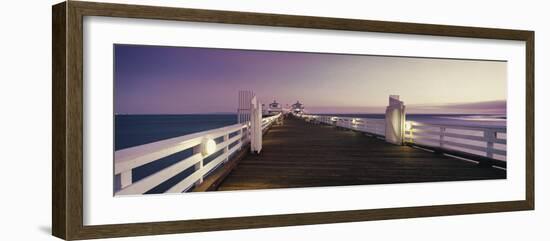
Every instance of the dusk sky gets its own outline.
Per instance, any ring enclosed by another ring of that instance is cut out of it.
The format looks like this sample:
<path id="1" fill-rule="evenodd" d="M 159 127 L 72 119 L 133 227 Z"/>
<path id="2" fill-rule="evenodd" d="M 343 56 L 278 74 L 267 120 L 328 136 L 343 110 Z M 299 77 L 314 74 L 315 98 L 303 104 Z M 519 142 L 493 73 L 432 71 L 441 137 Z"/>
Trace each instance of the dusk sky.
<path id="1" fill-rule="evenodd" d="M 175 47 L 162 47 L 135 45 L 115 45 L 115 82 L 115 112 L 129 114 L 179 114 L 236 112 L 239 90 L 253 90 L 263 104 L 267 104 L 275 100 L 284 105 L 299 101 L 303 103 L 309 113 L 382 113 L 387 104 L 389 95 L 399 95 L 407 107 L 407 113 L 506 113 L 506 84 L 507 62 L 394 57 L 313 53 Z"/>

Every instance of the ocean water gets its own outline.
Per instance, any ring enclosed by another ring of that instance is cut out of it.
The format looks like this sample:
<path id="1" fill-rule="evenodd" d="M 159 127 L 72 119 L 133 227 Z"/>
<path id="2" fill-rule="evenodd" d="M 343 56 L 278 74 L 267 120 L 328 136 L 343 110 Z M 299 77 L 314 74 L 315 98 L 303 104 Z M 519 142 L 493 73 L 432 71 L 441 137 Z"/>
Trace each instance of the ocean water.
<path id="1" fill-rule="evenodd" d="M 118 150 L 170 138 L 217 128 L 237 123 L 237 114 L 196 114 L 194 115 L 115 115 L 115 150 Z"/>

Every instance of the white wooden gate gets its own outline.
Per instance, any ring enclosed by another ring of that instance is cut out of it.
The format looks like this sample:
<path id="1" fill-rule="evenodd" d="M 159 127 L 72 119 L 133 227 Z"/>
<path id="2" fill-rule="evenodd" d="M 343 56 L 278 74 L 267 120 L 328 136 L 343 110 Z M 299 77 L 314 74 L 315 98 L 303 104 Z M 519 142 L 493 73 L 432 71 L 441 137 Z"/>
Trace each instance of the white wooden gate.
<path id="1" fill-rule="evenodd" d="M 404 134 L 406 117 L 404 101 L 400 101 L 398 95 L 390 95 L 389 100 L 389 104 L 386 109 L 385 118 L 385 140 L 390 143 L 398 145 L 402 145 L 404 140 Z"/>

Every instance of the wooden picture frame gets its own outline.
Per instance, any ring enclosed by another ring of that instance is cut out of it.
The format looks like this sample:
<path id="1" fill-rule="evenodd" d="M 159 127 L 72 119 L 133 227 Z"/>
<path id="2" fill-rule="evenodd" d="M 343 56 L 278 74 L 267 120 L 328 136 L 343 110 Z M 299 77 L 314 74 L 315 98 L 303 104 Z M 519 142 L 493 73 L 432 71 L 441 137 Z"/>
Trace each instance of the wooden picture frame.
<path id="1" fill-rule="evenodd" d="M 268 14 L 190 9 L 69 1 L 53 5 L 52 23 L 53 27 L 52 56 L 53 103 L 52 196 L 52 232 L 54 236 L 68 240 L 179 233 L 254 228 L 363 221 L 498 212 L 528 210 L 534 210 L 534 53 L 534 31 L 529 31 L 393 22 Z M 83 224 L 83 69 L 83 16 L 102 16 L 122 18 L 134 18 L 253 25 L 390 33 L 442 36 L 505 40 L 525 41 L 526 79 L 526 148 L 525 199 L 498 202 L 375 209 L 243 217 L 194 220 L 88 226 Z"/>

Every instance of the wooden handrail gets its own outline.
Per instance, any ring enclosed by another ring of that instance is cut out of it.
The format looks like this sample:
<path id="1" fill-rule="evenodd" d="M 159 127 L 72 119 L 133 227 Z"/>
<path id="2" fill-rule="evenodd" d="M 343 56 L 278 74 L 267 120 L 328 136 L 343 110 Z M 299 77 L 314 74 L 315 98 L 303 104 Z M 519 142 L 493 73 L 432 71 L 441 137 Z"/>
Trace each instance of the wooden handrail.
<path id="1" fill-rule="evenodd" d="M 469 154 L 480 155 L 492 159 L 505 160 L 507 151 L 503 148 L 498 148 L 494 145 L 506 146 L 506 127 L 483 127 L 435 124 L 413 121 L 406 121 L 409 128 L 405 130 L 405 144 L 420 144 L 423 146 L 429 146 L 437 148 L 439 150 L 459 150 Z M 376 135 L 385 136 L 385 119 L 362 118 L 337 116 L 300 114 L 300 117 L 309 121 L 315 121 L 326 124 Z M 477 134 L 472 134 L 467 132 L 474 132 Z M 484 145 L 475 145 L 479 143 Z"/>
<path id="2" fill-rule="evenodd" d="M 408 127 L 405 131 L 405 142 L 411 144 L 420 144 L 424 146 L 430 146 L 444 150 L 446 149 L 457 150 L 467 153 L 505 161 L 507 152 L 504 147 L 507 145 L 506 134 L 506 128 L 498 127 L 479 127 L 435 124 L 424 123 L 409 121 L 407 123 Z M 495 144 L 501 146 L 501 148 L 496 148 Z"/>
<path id="3" fill-rule="evenodd" d="M 301 117 L 307 120 L 314 120 L 318 122 L 339 127 L 358 131 L 376 135 L 381 136 L 385 136 L 385 120 L 383 119 L 368 118 L 346 117 L 339 116 L 317 115 L 312 115 L 302 114 Z"/>
<path id="4" fill-rule="evenodd" d="M 146 164 L 167 156 L 184 150 L 189 149 L 201 144 L 202 140 L 205 138 L 215 139 L 227 134 L 236 132 L 242 129 L 246 129 L 247 125 L 238 124 L 233 125 L 211 130 L 191 134 L 150 143 L 115 151 L 115 174 L 118 174 Z"/>
<path id="5" fill-rule="evenodd" d="M 188 168 L 195 167 L 194 172 L 175 185 L 170 188 L 167 192 L 180 192 L 185 191 L 202 182 L 203 178 L 223 163 L 227 161 L 232 154 L 236 152 L 243 146 L 250 141 L 249 136 L 249 123 L 241 123 L 210 130 L 186 135 L 137 146 L 115 151 L 114 172 L 115 179 L 119 179 L 119 184 L 115 189 L 115 195 L 134 194 L 143 194 L 167 180 L 177 175 Z M 176 153 L 190 149 L 194 150 L 191 156 L 181 160 L 138 181 L 133 182 L 132 177 L 132 170 L 136 168 Z M 206 140 L 213 140 L 221 137 L 223 137 L 222 141 L 216 144 L 215 148 L 209 152 L 205 153 L 202 146 Z M 262 130 L 266 130 L 278 119 L 283 116 L 279 114 L 274 116 L 268 117 L 262 119 Z M 213 160 L 204 165 L 203 160 L 220 151 L 223 152 Z"/>
<path id="6" fill-rule="evenodd" d="M 505 127 L 485 127 L 467 126 L 461 125 L 441 124 L 434 124 L 422 122 L 414 121 L 406 121 L 413 125 L 418 129 L 434 127 L 439 127 L 443 126 L 446 128 L 452 129 L 469 130 L 483 130 L 487 129 L 496 130 L 496 131 L 506 133 L 507 128 Z"/>

